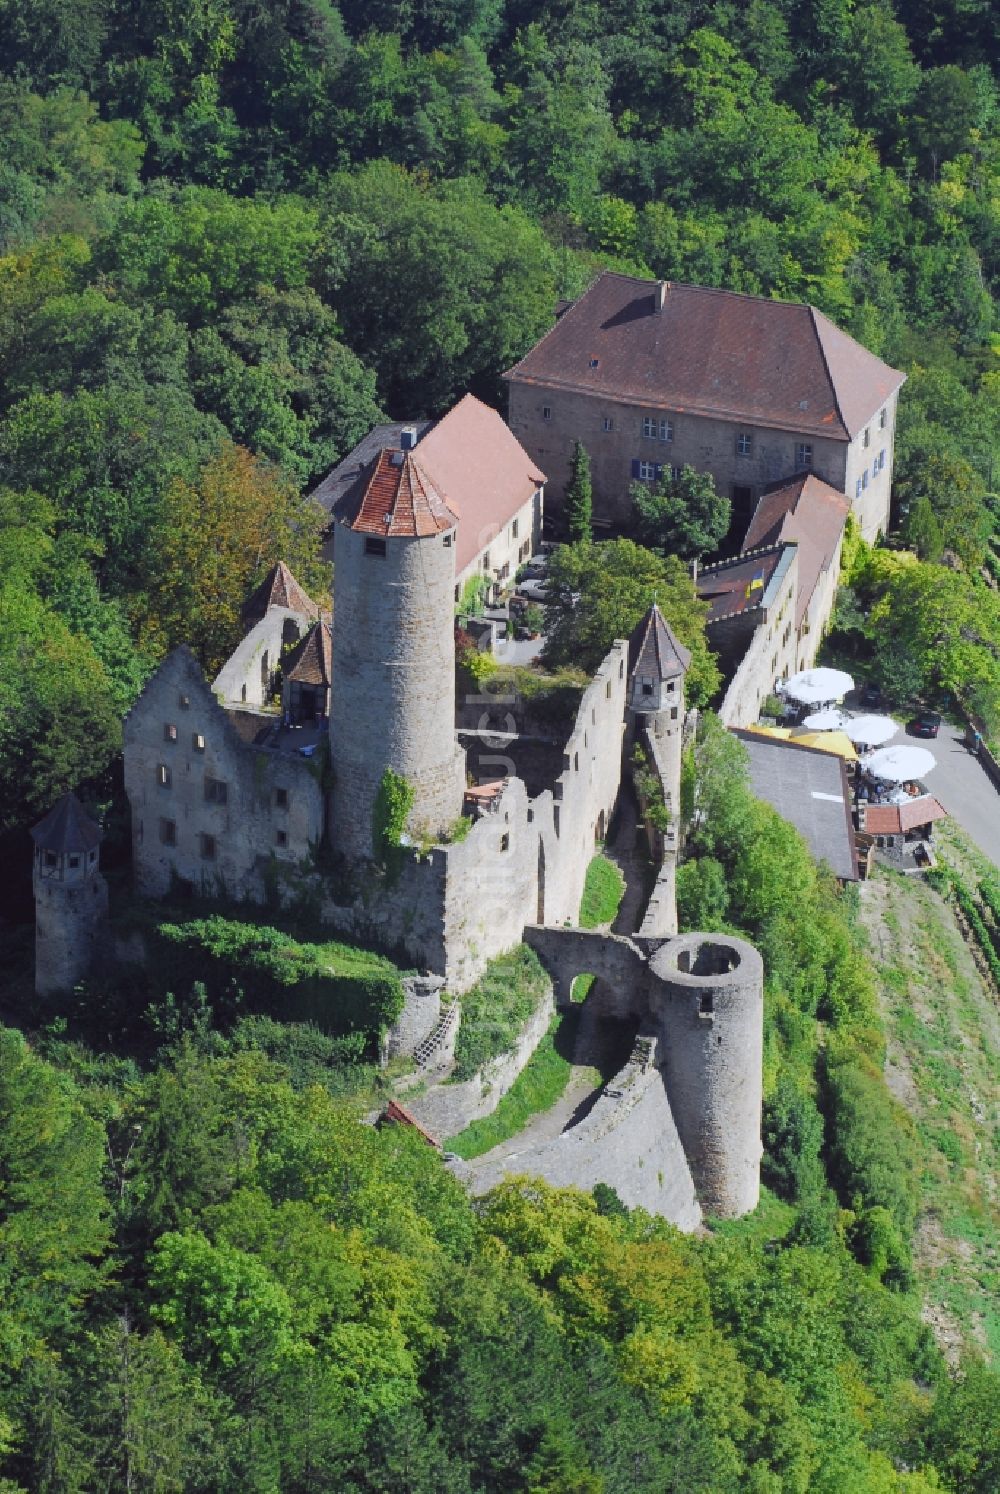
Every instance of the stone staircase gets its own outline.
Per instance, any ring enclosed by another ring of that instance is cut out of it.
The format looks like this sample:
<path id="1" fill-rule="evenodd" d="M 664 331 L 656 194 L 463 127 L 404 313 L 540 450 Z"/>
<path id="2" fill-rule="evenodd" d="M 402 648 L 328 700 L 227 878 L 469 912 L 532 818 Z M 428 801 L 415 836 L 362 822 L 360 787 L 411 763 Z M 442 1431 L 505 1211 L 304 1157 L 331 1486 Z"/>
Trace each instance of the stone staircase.
<path id="1" fill-rule="evenodd" d="M 428 1034 L 414 1049 L 413 1057 L 417 1068 L 424 1069 L 434 1067 L 443 1062 L 450 1060 L 453 1052 L 453 1041 L 459 1025 L 461 1016 L 461 1009 L 459 1001 L 454 1001 L 444 1008 L 437 1022 Z"/>

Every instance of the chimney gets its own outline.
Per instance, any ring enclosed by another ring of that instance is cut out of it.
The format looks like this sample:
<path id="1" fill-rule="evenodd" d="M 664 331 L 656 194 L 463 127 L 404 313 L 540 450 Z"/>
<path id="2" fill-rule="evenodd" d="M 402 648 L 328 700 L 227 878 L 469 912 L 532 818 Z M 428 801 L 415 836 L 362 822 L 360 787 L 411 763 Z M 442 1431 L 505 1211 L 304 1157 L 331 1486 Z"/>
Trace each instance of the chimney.
<path id="1" fill-rule="evenodd" d="M 413 450 L 417 443 L 417 428 L 414 426 L 405 426 L 401 429 L 400 436 L 400 445 L 403 451 Z"/>
<path id="2" fill-rule="evenodd" d="M 671 282 L 663 280 L 659 280 L 656 285 L 654 296 L 655 311 L 662 312 L 665 308 Z"/>

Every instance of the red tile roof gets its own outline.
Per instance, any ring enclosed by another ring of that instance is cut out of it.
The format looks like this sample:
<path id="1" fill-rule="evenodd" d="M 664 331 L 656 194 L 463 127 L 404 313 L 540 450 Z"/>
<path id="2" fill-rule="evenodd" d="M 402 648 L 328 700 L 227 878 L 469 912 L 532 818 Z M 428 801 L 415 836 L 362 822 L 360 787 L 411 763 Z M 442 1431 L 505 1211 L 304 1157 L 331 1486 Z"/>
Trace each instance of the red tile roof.
<path id="1" fill-rule="evenodd" d="M 507 525 L 546 480 L 497 411 L 468 393 L 418 442 L 418 458 L 447 496 L 459 519 L 455 573 L 460 574 Z"/>
<path id="2" fill-rule="evenodd" d="M 248 629 L 263 618 L 271 606 L 282 607 L 300 613 L 311 619 L 319 618 L 320 610 L 299 584 L 287 565 L 282 560 L 274 566 L 259 586 L 253 591 L 241 610 L 241 618 Z"/>
<path id="3" fill-rule="evenodd" d="M 426 1140 L 430 1145 L 439 1150 L 441 1149 L 441 1143 L 427 1131 L 413 1115 L 397 1100 L 393 1099 L 388 1102 L 382 1117 L 383 1122 L 404 1124 L 412 1128 Z"/>
<path id="4" fill-rule="evenodd" d="M 696 582 L 696 589 L 699 599 L 708 603 L 709 610 L 706 621 L 709 625 L 726 617 L 753 610 L 760 606 L 763 596 L 784 552 L 785 546 L 778 545 L 706 568 L 699 572 Z"/>
<path id="5" fill-rule="evenodd" d="M 799 551 L 795 620 L 796 627 L 800 626 L 821 575 L 833 562 L 850 510 L 850 503 L 846 496 L 813 474 L 801 474 L 792 480 L 763 495 L 759 501 L 743 544 L 744 551 L 783 541 L 798 543 Z"/>
<path id="6" fill-rule="evenodd" d="M 904 834 L 947 816 L 947 812 L 932 795 L 922 795 L 910 799 L 900 805 L 878 805 L 866 804 L 859 807 L 860 828 L 867 834 Z"/>
<path id="7" fill-rule="evenodd" d="M 329 622 L 321 621 L 314 625 L 282 660 L 282 672 L 285 678 L 307 684 L 329 686 L 332 679 L 332 631 Z"/>
<path id="8" fill-rule="evenodd" d="M 813 307 L 665 281 L 662 310 L 657 309 L 658 283 L 606 271 L 505 377 L 676 411 L 707 415 L 841 440 L 851 440 L 904 381 L 904 375 L 880 361 Z"/>
<path id="9" fill-rule="evenodd" d="M 349 527 L 357 532 L 384 537 L 424 537 L 449 530 L 457 524 L 457 517 L 446 498 L 413 451 L 399 451 L 386 448 L 382 450 L 345 502 Z"/>

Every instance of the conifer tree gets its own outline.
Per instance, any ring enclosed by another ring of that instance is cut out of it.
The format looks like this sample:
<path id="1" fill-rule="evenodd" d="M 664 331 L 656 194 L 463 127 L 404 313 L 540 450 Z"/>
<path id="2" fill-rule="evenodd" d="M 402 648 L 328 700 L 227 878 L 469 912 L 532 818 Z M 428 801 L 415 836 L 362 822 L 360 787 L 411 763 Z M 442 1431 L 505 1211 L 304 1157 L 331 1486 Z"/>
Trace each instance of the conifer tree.
<path id="1" fill-rule="evenodd" d="M 578 439 L 574 445 L 570 478 L 565 497 L 565 514 L 571 543 L 590 543 L 592 539 L 592 491 L 589 454 Z"/>

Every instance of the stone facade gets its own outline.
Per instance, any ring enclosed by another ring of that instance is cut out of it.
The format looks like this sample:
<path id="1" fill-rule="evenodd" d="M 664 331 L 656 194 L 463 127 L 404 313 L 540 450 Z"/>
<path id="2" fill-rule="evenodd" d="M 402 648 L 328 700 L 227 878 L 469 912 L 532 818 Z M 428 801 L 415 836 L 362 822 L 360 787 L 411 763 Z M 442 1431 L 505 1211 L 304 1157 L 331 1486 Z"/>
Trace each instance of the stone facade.
<path id="1" fill-rule="evenodd" d="M 33 886 L 35 905 L 35 991 L 41 997 L 70 990 L 90 972 L 98 955 L 108 909 L 108 886 L 100 872 L 97 848 L 74 852 L 52 852 L 36 846 L 34 853 Z"/>
<path id="2" fill-rule="evenodd" d="M 279 668 L 282 651 L 297 642 L 311 625 L 311 619 L 288 608 L 271 607 L 262 619 L 251 628 L 222 667 L 212 684 L 212 691 L 222 704 L 260 709 L 269 704 L 280 676 Z"/>
<path id="3" fill-rule="evenodd" d="M 132 812 L 133 869 L 137 888 L 147 896 L 162 897 L 179 882 L 206 894 L 221 893 L 263 901 L 270 880 L 308 858 L 324 835 L 324 795 L 318 763 L 303 758 L 293 749 L 259 746 L 241 736 L 233 716 L 219 705 L 191 652 L 181 647 L 169 656 L 147 684 L 124 724 L 125 785 Z M 274 718 L 262 717 L 249 723 L 266 732 Z"/>
<path id="4" fill-rule="evenodd" d="M 703 1210 L 719 1217 L 737 1217 L 753 1209 L 758 1201 L 761 1144 L 763 1008 L 763 966 L 759 954 L 747 942 L 724 935 L 687 934 L 668 940 L 615 937 L 581 930 L 534 927 L 524 934 L 552 977 L 557 1001 L 567 1001 L 576 975 L 593 972 L 603 984 L 606 1015 L 634 1020 L 652 1041 L 669 1108 Z M 588 1188 L 599 1178 L 581 1172 L 573 1181 Z M 651 1136 L 647 1164 L 655 1167 L 655 1140 Z M 523 1154 L 514 1170 L 525 1170 L 527 1159 Z M 625 1088 L 613 1080 L 609 1091 Z M 558 1175 L 545 1171 L 544 1175 L 556 1182 Z"/>
<path id="5" fill-rule="evenodd" d="M 551 508 L 560 509 L 568 481 L 574 443 L 578 438 L 590 454 L 596 522 L 628 531 L 634 519 L 628 490 L 639 474 L 634 465 L 640 461 L 661 468 L 689 466 L 711 474 L 719 492 L 732 498 L 737 543 L 748 526 L 755 503 L 765 489 L 807 467 L 850 498 L 865 540 L 873 541 L 888 525 L 897 395 L 892 395 L 867 428 L 870 442 L 865 446 L 863 431 L 850 442 L 660 408 L 655 402 L 639 405 L 566 389 L 554 390 L 512 379 L 509 386 L 509 424 L 516 437 L 548 474 L 547 497 Z M 643 423 L 651 418 L 671 434 L 670 441 L 643 434 Z M 750 454 L 741 456 L 738 441 L 749 436 Z M 803 460 L 802 446 L 808 447 L 808 460 Z"/>
<path id="6" fill-rule="evenodd" d="M 764 699 L 773 692 L 777 683 L 796 671 L 799 643 L 794 621 L 797 586 L 797 546 L 785 544 L 779 564 L 763 592 L 759 605 L 717 619 L 709 618 L 708 637 L 710 646 L 719 651 L 724 664 L 729 660 L 733 665 L 724 697 L 718 709 L 720 720 L 727 726 L 743 726 L 757 722 Z M 708 567 L 702 573 L 702 578 L 711 574 L 714 568 Z"/>
<path id="7" fill-rule="evenodd" d="M 332 833 L 335 846 L 349 861 L 371 859 L 373 852 L 373 814 L 380 783 L 387 768 L 406 779 L 415 793 L 409 824 L 413 834 L 437 839 L 460 815 L 465 778 L 463 757 L 454 738 L 455 686 L 453 623 L 454 529 L 420 537 L 396 536 L 380 540 L 343 524 L 337 528 L 333 639 L 333 676 L 330 728 L 333 775 Z"/>

